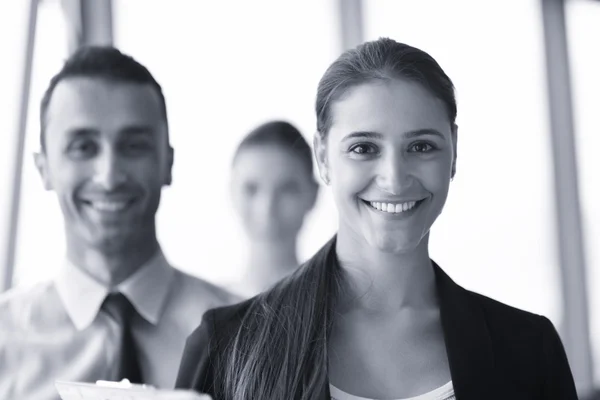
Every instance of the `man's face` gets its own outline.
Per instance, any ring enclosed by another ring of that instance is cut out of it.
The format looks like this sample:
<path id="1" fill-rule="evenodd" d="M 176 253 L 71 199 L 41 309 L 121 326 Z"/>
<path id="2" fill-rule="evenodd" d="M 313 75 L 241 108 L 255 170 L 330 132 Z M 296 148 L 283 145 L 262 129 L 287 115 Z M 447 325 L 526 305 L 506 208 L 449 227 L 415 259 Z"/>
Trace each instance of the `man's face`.
<path id="1" fill-rule="evenodd" d="M 65 220 L 67 235 L 70 240 L 106 251 L 115 251 L 142 240 L 150 233 L 154 235 L 155 215 L 159 205 L 162 187 L 170 184 L 173 159 L 173 151 L 168 143 L 168 128 L 159 95 L 152 86 L 131 83 L 115 82 L 97 78 L 78 77 L 64 80 L 56 86 L 45 116 L 45 151 L 36 155 L 36 163 L 47 189 L 56 192 Z"/>

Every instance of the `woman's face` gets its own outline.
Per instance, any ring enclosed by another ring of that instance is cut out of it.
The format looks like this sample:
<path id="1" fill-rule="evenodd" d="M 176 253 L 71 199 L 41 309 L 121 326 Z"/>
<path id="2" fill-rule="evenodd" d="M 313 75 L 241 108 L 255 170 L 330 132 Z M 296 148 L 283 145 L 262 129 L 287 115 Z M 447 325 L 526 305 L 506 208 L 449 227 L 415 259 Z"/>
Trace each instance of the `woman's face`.
<path id="1" fill-rule="evenodd" d="M 239 151 L 233 169 L 232 192 L 235 208 L 241 218 L 244 228 L 252 240 L 267 242 L 275 242 L 295 240 L 303 224 L 304 218 L 314 205 L 316 199 L 317 187 L 313 178 L 300 158 L 289 150 L 276 145 L 253 145 Z"/>
<path id="2" fill-rule="evenodd" d="M 326 139 L 316 139 L 317 157 L 321 173 L 330 183 L 339 212 L 340 232 L 384 252 L 405 253 L 415 249 L 427 235 L 432 225 L 442 210 L 448 194 L 450 180 L 453 175 L 456 157 L 456 129 L 450 121 L 443 102 L 435 97 L 421 85 L 402 80 L 368 83 L 349 89 L 342 98 L 331 105 L 332 125 Z"/>

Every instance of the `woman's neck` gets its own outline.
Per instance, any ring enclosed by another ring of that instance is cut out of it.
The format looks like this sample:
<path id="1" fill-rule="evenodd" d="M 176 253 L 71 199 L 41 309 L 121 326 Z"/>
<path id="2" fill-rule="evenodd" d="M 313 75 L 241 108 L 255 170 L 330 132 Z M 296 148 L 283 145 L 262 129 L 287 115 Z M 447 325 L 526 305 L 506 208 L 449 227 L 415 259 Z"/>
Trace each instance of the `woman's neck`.
<path id="1" fill-rule="evenodd" d="M 428 235 L 422 239 L 421 243 L 415 249 L 408 252 L 399 254 L 380 251 L 372 247 L 362 238 L 357 238 L 353 235 L 346 235 L 340 231 L 337 238 L 336 247 L 337 255 L 346 276 L 348 283 L 346 293 L 342 295 L 340 307 L 351 309 L 362 309 L 374 313 L 393 313 L 405 308 L 417 309 L 437 307 L 437 298 L 435 286 L 435 274 L 428 252 Z"/>
<path id="2" fill-rule="evenodd" d="M 265 242 L 254 241 L 250 243 L 250 251 L 249 264 L 244 279 L 244 285 L 249 287 L 258 292 L 266 289 L 286 276 L 295 270 L 298 265 L 297 250 L 295 239 L 294 241 Z"/>

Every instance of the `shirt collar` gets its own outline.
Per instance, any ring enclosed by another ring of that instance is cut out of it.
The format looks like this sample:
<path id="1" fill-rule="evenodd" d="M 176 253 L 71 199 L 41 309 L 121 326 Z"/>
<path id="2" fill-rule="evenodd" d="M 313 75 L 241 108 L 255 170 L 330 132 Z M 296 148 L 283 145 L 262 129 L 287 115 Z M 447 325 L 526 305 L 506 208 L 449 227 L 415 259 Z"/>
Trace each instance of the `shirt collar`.
<path id="1" fill-rule="evenodd" d="M 155 325 L 159 322 L 169 291 L 174 272 L 160 249 L 149 261 L 123 282 L 117 286 L 116 291 L 123 293 L 133 305 L 138 313 L 146 320 Z M 110 293 L 111 289 L 95 279 L 80 268 L 67 260 L 55 282 L 57 290 L 67 312 L 77 329 L 82 330 L 91 325 L 99 311 L 105 298 Z"/>

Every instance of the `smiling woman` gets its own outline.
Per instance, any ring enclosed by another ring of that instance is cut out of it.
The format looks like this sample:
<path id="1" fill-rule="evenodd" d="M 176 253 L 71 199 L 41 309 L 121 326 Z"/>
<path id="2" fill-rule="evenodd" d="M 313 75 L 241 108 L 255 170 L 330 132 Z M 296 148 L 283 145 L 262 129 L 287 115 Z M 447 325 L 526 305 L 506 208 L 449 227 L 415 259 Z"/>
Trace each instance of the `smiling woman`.
<path id="1" fill-rule="evenodd" d="M 323 174 L 336 183 L 332 188 L 340 214 L 341 235 L 348 233 L 352 242 L 361 242 L 365 240 L 372 246 L 400 250 L 418 246 L 444 206 L 456 160 L 456 131 L 452 106 L 446 107 L 444 103 L 420 85 L 409 81 L 392 80 L 381 82 L 369 82 L 348 90 L 343 98 L 334 103 L 331 112 L 338 118 L 331 128 L 323 127 L 317 143 L 318 160 Z M 450 104 L 453 104 L 452 94 L 448 93 Z M 417 207 L 409 209 L 410 202 Z M 405 224 L 410 224 L 412 228 L 406 229 Z"/>
<path id="2" fill-rule="evenodd" d="M 519 398 L 577 399 L 571 372 L 559 336 L 548 318 L 516 309 L 458 286 L 429 256 L 429 232 L 445 205 L 452 177 L 456 174 L 458 128 L 455 123 L 457 112 L 453 83 L 435 60 L 422 50 L 383 37 L 344 53 L 329 67 L 319 82 L 316 105 L 318 135 L 315 139 L 315 151 L 321 177 L 331 187 L 339 218 L 338 232 L 314 257 L 270 290 L 240 304 L 206 312 L 201 325 L 188 341 L 176 386 L 211 394 L 216 399 L 394 399 L 405 398 L 460 400 Z"/>

